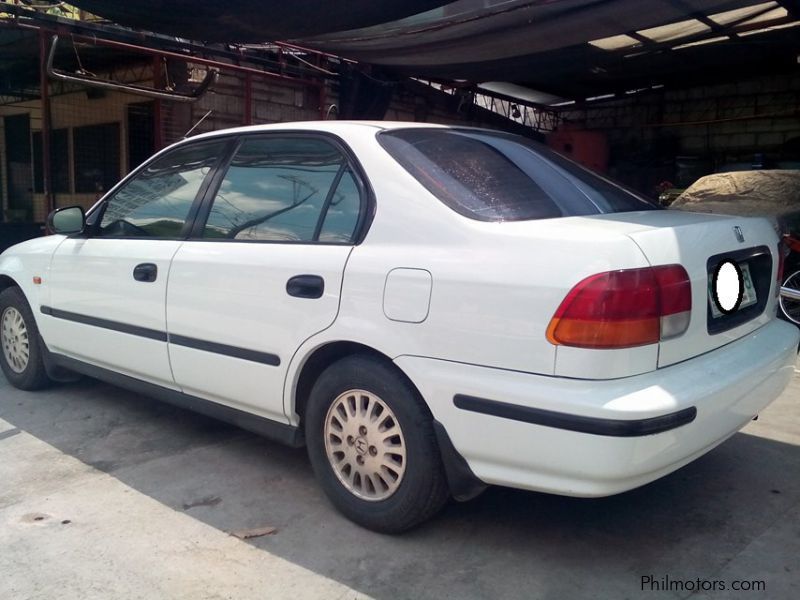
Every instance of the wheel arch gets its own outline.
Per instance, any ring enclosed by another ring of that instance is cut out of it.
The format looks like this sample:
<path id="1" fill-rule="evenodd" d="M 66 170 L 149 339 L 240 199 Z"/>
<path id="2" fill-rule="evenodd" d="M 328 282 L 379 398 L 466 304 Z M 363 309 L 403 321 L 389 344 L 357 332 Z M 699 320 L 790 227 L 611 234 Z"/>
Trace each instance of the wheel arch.
<path id="1" fill-rule="evenodd" d="M 332 341 L 315 348 L 308 356 L 300 368 L 291 392 L 292 408 L 300 419 L 299 426 L 303 427 L 306 405 L 312 388 L 319 375 L 334 362 L 353 355 L 364 355 L 376 357 L 396 371 L 408 384 L 421 400 L 424 408 L 432 420 L 437 443 L 450 492 L 456 500 L 465 501 L 479 495 L 487 486 L 477 478 L 465 460 L 454 447 L 443 425 L 435 419 L 426 400 L 415 383 L 389 356 L 370 346 L 353 341 Z"/>
<path id="2" fill-rule="evenodd" d="M 421 399 L 427 408 L 427 404 L 418 388 L 406 373 L 386 354 L 368 345 L 352 341 L 341 340 L 328 342 L 316 348 L 306 357 L 295 378 L 295 384 L 290 392 L 291 408 L 300 418 L 300 424 L 304 419 L 306 405 L 312 388 L 316 380 L 323 371 L 334 362 L 353 355 L 363 355 L 375 357 L 388 365 L 404 378 Z"/>
<path id="3" fill-rule="evenodd" d="M 24 284 L 21 279 L 16 279 L 10 275 L 4 273 L 0 273 L 0 292 L 13 288 L 17 288 L 20 292 L 31 310 L 32 316 L 38 327 L 39 322 L 38 307 L 38 299 L 36 299 L 36 290 Z"/>
<path id="4" fill-rule="evenodd" d="M 13 279 L 7 275 L 0 274 L 0 292 L 1 292 L 8 288 L 13 287 L 20 287 L 18 283 Z"/>

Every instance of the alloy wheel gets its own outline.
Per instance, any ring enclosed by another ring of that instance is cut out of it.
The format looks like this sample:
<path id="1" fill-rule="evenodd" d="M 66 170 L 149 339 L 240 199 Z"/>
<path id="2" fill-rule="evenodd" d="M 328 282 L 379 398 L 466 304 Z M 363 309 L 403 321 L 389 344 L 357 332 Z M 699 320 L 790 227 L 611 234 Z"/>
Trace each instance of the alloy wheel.
<path id="1" fill-rule="evenodd" d="M 27 326 L 21 313 L 15 307 L 7 307 L 0 318 L 0 342 L 6 362 L 12 371 L 19 374 L 24 372 L 28 365 L 30 357 L 30 343 Z"/>
<path id="2" fill-rule="evenodd" d="M 327 458 L 337 477 L 344 487 L 355 496 L 368 501 L 379 501 L 387 499 L 395 493 L 402 482 L 406 466 L 406 446 L 402 431 L 395 415 L 386 403 L 376 395 L 365 390 L 353 389 L 340 394 L 329 407 L 324 423 L 324 437 Z"/>

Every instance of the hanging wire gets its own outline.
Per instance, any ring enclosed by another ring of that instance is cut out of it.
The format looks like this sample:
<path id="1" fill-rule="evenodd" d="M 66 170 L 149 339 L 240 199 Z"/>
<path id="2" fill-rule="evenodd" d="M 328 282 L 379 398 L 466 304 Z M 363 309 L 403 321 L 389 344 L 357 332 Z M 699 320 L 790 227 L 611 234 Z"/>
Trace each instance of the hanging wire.
<path id="1" fill-rule="evenodd" d="M 74 36 L 71 36 L 72 44 L 74 52 L 78 66 L 78 73 L 84 75 L 88 75 L 94 77 L 98 77 L 93 73 L 84 68 L 75 42 Z"/>
<path id="2" fill-rule="evenodd" d="M 303 59 L 296 55 L 290 55 L 295 59 L 311 68 L 330 76 L 336 76 L 337 74 L 331 71 L 325 69 L 307 61 Z"/>

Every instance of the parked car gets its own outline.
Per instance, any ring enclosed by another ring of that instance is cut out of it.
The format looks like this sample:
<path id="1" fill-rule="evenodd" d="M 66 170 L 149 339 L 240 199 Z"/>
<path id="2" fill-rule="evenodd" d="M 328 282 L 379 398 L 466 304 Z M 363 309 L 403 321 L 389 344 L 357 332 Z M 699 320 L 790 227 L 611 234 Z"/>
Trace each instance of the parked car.
<path id="1" fill-rule="evenodd" d="M 799 331 L 775 318 L 780 270 L 777 235 L 767 220 L 666 211 L 524 138 L 485 130 L 414 124 L 323 122 L 259 126 L 200 135 L 163 150 L 116 186 L 85 215 L 79 207 L 59 209 L 49 218 L 54 235 L 20 244 L 0 256 L 2 368 L 11 384 L 30 391 L 78 372 L 206 413 L 295 446 L 306 444 L 315 475 L 334 505 L 352 520 L 376 531 L 399 532 L 430 518 L 452 496 L 467 500 L 491 484 L 576 496 L 606 496 L 641 486 L 685 465 L 735 433 L 780 394 L 792 376 Z M 730 305 L 721 272 L 725 272 L 747 271 L 752 287 L 745 302 Z"/>
<path id="2" fill-rule="evenodd" d="M 763 216 L 769 218 L 778 232 L 783 236 L 786 253 L 783 286 L 780 302 L 781 314 L 788 320 L 800 326 L 800 170 L 764 170 L 717 173 L 700 178 L 674 201 L 671 208 L 696 212 L 745 216 Z"/>

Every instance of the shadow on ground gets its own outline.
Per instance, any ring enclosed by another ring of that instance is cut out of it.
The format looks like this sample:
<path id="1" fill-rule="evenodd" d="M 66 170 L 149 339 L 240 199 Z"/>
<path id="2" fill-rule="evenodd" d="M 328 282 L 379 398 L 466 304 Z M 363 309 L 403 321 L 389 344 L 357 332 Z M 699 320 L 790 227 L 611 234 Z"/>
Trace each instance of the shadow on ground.
<path id="1" fill-rule="evenodd" d="M 740 433 L 714 451 L 676 473 L 638 490 L 606 499 L 574 499 L 496 488 L 466 504 L 452 503 L 436 520 L 401 537 L 380 536 L 356 527 L 335 513 L 316 485 L 304 451 L 288 449 L 227 425 L 89 379 L 35 394 L 20 393 L 0 381 L 0 418 L 174 509 L 224 531 L 267 525 L 277 527 L 277 534 L 250 541 L 256 546 L 377 598 L 595 596 L 599 585 L 609 597 L 621 598 L 638 595 L 642 575 L 679 578 L 713 578 L 725 565 L 800 502 L 800 447 Z"/>

